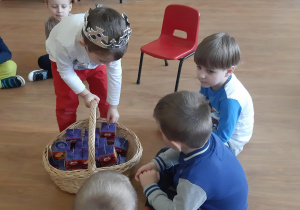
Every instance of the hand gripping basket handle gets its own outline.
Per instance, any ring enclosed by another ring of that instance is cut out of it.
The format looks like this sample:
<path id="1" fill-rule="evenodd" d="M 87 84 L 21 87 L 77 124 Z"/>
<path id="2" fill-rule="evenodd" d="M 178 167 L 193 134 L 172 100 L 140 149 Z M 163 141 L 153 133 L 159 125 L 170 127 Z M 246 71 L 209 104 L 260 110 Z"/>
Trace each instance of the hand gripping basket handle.
<path id="1" fill-rule="evenodd" d="M 95 140 L 96 122 L 96 109 L 98 104 L 96 100 L 92 100 L 94 101 L 91 101 L 90 115 L 89 120 L 89 130 L 88 134 L 89 138 L 88 143 L 89 152 L 88 159 L 88 169 L 91 174 L 95 173 L 96 171 L 95 152 Z"/>

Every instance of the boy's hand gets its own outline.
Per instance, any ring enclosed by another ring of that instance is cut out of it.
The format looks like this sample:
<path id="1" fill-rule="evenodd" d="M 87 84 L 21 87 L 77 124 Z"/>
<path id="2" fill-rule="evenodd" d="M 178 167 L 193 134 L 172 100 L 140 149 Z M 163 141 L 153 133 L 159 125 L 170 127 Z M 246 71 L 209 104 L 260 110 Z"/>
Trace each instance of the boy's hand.
<path id="1" fill-rule="evenodd" d="M 100 98 L 98 96 L 91 93 L 87 93 L 89 94 L 85 95 L 83 99 L 84 99 L 85 106 L 88 108 L 90 108 L 91 104 L 91 101 L 94 100 L 96 100 L 99 104 Z"/>
<path id="2" fill-rule="evenodd" d="M 93 94 L 88 90 L 85 88 L 80 94 L 79 92 L 79 96 L 83 98 L 84 100 L 84 102 L 87 108 L 90 108 L 91 104 L 92 99 L 93 100 L 96 100 L 99 104 L 100 99 L 99 97 Z"/>
<path id="3" fill-rule="evenodd" d="M 117 109 L 117 106 L 113 105 L 110 105 L 108 110 L 107 117 L 107 123 L 116 123 L 118 121 L 119 117 L 119 113 Z"/>
<path id="4" fill-rule="evenodd" d="M 140 177 L 139 177 L 141 173 L 143 173 L 145 171 L 153 170 L 157 171 L 158 170 L 154 162 L 149 162 L 148 164 L 144 165 L 137 170 L 135 177 L 136 181 L 140 181 Z"/>
<path id="5" fill-rule="evenodd" d="M 144 188 L 154 183 L 158 183 L 158 182 L 160 179 L 160 175 L 158 171 L 154 170 L 148 170 L 150 171 L 145 171 L 139 175 L 140 182 L 143 188 Z"/>

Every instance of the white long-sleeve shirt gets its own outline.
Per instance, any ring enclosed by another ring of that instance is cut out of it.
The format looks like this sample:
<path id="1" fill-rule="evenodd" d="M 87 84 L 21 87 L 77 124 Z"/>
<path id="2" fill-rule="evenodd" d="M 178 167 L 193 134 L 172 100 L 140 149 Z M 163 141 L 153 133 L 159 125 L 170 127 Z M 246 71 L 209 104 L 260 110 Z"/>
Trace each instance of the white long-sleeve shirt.
<path id="1" fill-rule="evenodd" d="M 81 37 L 81 32 L 83 27 L 84 19 L 84 14 L 74 14 L 74 15 L 63 18 L 50 33 L 49 37 L 46 41 L 46 49 L 49 55 L 50 61 L 56 62 L 58 71 L 61 77 L 70 88 L 77 94 L 81 93 L 85 88 L 85 86 L 74 70 L 93 69 L 97 67 L 89 58 L 85 48 L 80 45 L 79 41 Z M 114 61 L 106 65 L 107 77 L 107 102 L 111 105 L 118 105 L 119 103 L 121 89 L 122 75 L 121 58 L 120 60 Z"/>

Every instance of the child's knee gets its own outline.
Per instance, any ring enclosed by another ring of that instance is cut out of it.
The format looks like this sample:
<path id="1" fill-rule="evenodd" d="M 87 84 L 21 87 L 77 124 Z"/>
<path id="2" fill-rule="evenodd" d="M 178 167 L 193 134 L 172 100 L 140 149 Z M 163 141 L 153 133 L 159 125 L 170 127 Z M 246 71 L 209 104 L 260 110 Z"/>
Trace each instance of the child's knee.
<path id="1" fill-rule="evenodd" d="M 13 60 L 9 60 L 5 62 L 6 64 L 7 69 L 15 74 L 16 74 L 17 66 L 17 65 Z"/>
<path id="2" fill-rule="evenodd" d="M 17 68 L 17 64 L 13 61 L 11 60 L 9 60 L 5 62 L 0 65 L 0 69 L 2 73 L 7 75 L 7 77 L 14 76 L 16 75 Z M 7 73 L 4 73 L 5 72 Z"/>

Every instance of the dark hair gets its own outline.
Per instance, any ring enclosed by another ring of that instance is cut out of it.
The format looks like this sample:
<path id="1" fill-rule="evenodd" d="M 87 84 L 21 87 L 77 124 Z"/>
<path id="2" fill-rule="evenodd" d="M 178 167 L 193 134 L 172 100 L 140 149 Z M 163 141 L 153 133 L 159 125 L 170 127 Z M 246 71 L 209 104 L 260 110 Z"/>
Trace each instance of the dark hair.
<path id="1" fill-rule="evenodd" d="M 240 61 L 240 49 L 237 43 L 234 38 L 225 33 L 215 33 L 205 38 L 198 46 L 195 53 L 194 58 L 194 62 L 198 65 L 203 66 L 209 69 L 220 69 L 224 70 L 238 65 Z"/>
<path id="2" fill-rule="evenodd" d="M 181 142 L 185 144 L 191 148 L 199 148 L 203 147 L 209 138 L 211 134 L 212 128 L 211 116 L 210 115 L 211 110 L 207 100 L 203 95 L 197 92 L 183 91 L 172 93 L 160 99 L 156 106 L 154 110 L 154 117 L 158 123 L 164 135 L 170 140 Z"/>
<path id="3" fill-rule="evenodd" d="M 103 34 L 108 37 L 108 42 L 114 38 L 118 43 L 120 38 L 124 33 L 124 29 L 126 31 L 127 25 L 125 20 L 120 13 L 115 10 L 111 8 L 105 7 L 100 7 L 89 10 L 89 15 L 87 21 L 88 21 L 87 28 L 89 27 L 95 30 L 97 26 L 104 30 Z M 93 52 L 97 54 L 113 54 L 115 59 L 118 60 L 123 57 L 128 47 L 128 42 L 124 47 L 116 49 L 109 49 L 103 48 L 93 43 L 85 36 L 82 31 L 82 36 L 87 47 L 89 52 Z"/>

